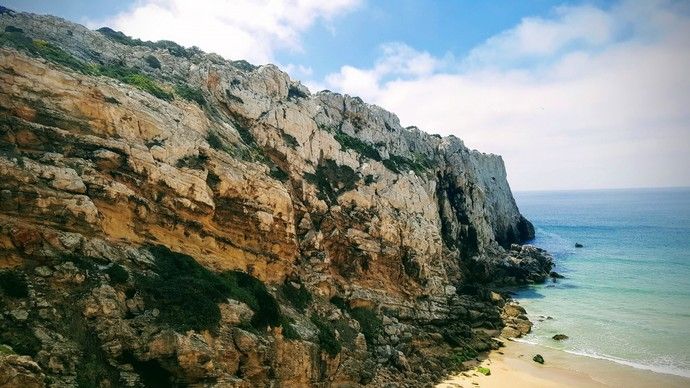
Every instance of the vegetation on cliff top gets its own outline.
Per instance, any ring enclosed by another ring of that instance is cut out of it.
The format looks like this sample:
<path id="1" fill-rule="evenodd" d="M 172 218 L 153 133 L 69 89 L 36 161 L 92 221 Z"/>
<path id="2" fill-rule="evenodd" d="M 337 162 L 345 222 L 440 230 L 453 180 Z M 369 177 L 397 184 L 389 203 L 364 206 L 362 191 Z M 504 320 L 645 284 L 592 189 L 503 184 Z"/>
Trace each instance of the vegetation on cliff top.
<path id="1" fill-rule="evenodd" d="M 88 63 L 78 59 L 67 52 L 49 42 L 31 38 L 25 35 L 21 29 L 6 30 L 4 33 L 0 33 L 0 45 L 13 47 L 26 52 L 31 55 L 40 57 L 57 64 L 87 75 L 100 76 L 106 76 L 134 86 L 156 97 L 170 102 L 174 97 L 173 93 L 167 90 L 151 77 L 134 68 L 120 64 L 112 63 L 104 65 Z M 183 98 L 197 102 L 203 106 L 203 96 L 195 89 L 178 85 L 176 91 Z"/>
<path id="2" fill-rule="evenodd" d="M 100 33 L 110 39 L 118 43 L 130 46 L 144 46 L 153 49 L 158 49 L 167 50 L 171 55 L 179 57 L 189 58 L 196 54 L 204 53 L 198 47 L 186 48 L 174 42 L 166 40 L 162 40 L 154 42 L 148 41 L 143 41 L 139 39 L 132 38 L 119 31 L 116 31 L 108 27 L 103 27 L 96 30 Z"/>

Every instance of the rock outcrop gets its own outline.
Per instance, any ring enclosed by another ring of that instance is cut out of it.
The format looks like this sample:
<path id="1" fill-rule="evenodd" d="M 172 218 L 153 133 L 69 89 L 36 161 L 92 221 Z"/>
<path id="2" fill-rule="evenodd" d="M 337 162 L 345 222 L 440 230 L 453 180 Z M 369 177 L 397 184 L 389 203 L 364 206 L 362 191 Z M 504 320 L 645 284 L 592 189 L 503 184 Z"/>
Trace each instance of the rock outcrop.
<path id="1" fill-rule="evenodd" d="M 5 386 L 151 386 L 157 383 L 231 387 L 268 386 L 381 386 L 390 381 L 412 386 L 429 385 L 479 352 L 497 346 L 492 337 L 525 314 L 489 288 L 545 280 L 551 269 L 551 259 L 542 249 L 518 245 L 534 236 L 534 228 L 519 212 L 508 185 L 502 158 L 468 149 L 459 138 L 430 135 L 414 127 L 402 128 L 396 115 L 352 97 L 324 91 L 314 94 L 273 65 L 255 66 L 165 42 L 142 42 L 108 29 L 96 31 L 53 17 L 13 12 L 0 7 L 0 142 L 0 342 L 17 354 L 0 356 L 0 370 L 8 371 Z"/>

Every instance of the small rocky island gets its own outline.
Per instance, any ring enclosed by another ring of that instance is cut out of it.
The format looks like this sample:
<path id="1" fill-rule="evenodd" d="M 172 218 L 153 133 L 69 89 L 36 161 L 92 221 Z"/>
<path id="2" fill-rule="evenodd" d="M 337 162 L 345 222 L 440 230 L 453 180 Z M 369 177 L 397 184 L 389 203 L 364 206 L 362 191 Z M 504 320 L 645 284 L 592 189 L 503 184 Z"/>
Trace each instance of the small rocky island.
<path id="1" fill-rule="evenodd" d="M 355 97 L 324 91 L 313 93 L 273 65 L 258 66 L 166 42 L 144 42 L 106 28 L 94 31 L 55 17 L 15 12 L 0 7 L 0 300 L 0 385 L 23 387 L 200 385 L 209 387 L 310 386 L 429 386 L 482 352 L 500 346 L 494 336 L 520 336 L 532 328 L 524 310 L 495 288 L 546 281 L 554 264 L 547 252 L 522 243 L 533 238 L 534 228 L 519 212 L 508 185 L 502 158 L 468 149 L 459 138 L 431 135 L 413 127 L 403 128 L 395 115 Z"/>

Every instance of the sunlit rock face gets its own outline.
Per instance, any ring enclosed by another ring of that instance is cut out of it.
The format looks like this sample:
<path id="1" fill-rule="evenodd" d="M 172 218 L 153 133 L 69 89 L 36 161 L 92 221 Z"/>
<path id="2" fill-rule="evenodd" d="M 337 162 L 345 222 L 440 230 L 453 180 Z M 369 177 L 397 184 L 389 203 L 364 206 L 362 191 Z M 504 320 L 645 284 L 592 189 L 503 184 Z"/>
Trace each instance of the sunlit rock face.
<path id="1" fill-rule="evenodd" d="M 510 190 L 501 157 L 467 149 L 459 138 L 430 135 L 414 127 L 402 128 L 396 115 L 356 98 L 325 91 L 314 94 L 272 64 L 259 67 L 167 43 L 138 42 L 110 30 L 92 31 L 61 19 L 1 10 L 0 24 L 0 224 L 1 345 L 9 346 L 8 356 L 0 356 L 0 369 L 13 372 L 13 384 L 147 386 L 156 381 L 214 386 L 378 386 L 388 380 L 416 386 L 432 383 L 473 353 L 496 345 L 489 337 L 503 328 L 500 298 L 492 298 L 487 287 L 498 282 L 516 284 L 539 280 L 552 266 L 545 252 L 513 245 L 533 238 L 533 226 L 520 215 Z"/>

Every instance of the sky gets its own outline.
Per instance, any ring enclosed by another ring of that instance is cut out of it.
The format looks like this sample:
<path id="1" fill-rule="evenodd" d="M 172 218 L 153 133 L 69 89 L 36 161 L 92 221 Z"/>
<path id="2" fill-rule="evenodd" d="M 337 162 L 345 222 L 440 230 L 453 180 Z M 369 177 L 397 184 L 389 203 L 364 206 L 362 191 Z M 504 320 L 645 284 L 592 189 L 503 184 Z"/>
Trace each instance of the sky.
<path id="1" fill-rule="evenodd" d="M 146 0 L 58 1 L 2 0 L 3 5 L 16 10 L 57 15 L 93 28 L 108 26 L 144 40 L 167 39 L 220 54 L 228 59 L 245 59 L 255 64 L 275 63 L 314 92 L 327 89 L 356 96 L 398 114 L 403 126 L 414 125 L 428 132 L 460 137 L 469 148 L 502 155 L 513 190 L 550 190 L 690 186 L 690 1 L 636 1 L 503 1 L 315 0 Z"/>

